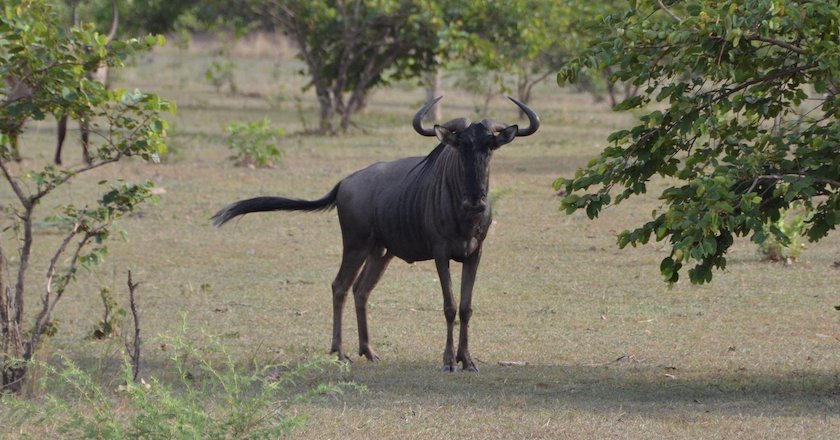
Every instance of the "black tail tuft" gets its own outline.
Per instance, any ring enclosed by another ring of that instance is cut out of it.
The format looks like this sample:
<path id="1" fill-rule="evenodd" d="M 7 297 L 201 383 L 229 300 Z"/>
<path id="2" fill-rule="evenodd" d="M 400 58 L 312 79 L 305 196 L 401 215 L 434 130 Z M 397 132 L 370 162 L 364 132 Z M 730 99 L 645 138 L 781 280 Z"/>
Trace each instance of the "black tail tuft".
<path id="1" fill-rule="evenodd" d="M 339 186 L 338 184 L 328 194 L 319 199 L 310 201 L 297 199 L 291 199 L 280 197 L 258 197 L 235 202 L 227 206 L 211 217 L 214 225 L 219 227 L 228 221 L 237 216 L 255 212 L 276 211 L 280 210 L 303 211 L 325 211 L 334 208 L 336 204 Z"/>

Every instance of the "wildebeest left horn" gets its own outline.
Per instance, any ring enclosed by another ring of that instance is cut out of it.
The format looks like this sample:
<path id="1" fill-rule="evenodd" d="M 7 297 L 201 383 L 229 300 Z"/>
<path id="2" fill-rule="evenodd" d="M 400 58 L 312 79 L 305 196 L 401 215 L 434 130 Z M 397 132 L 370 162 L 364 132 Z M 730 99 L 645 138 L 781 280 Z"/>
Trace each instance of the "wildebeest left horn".
<path id="1" fill-rule="evenodd" d="M 538 115 L 524 104 L 517 100 L 512 97 L 508 97 L 511 101 L 517 105 L 527 116 L 529 120 L 529 126 L 526 128 L 519 128 L 516 135 L 519 136 L 528 136 L 536 132 L 540 125 L 540 121 Z"/>
<path id="2" fill-rule="evenodd" d="M 423 136 L 433 137 L 436 136 L 434 129 L 427 129 L 422 127 L 422 119 L 426 114 L 438 101 L 442 99 L 442 96 L 440 96 L 422 107 L 415 115 L 413 119 L 412 124 L 416 132 Z"/>

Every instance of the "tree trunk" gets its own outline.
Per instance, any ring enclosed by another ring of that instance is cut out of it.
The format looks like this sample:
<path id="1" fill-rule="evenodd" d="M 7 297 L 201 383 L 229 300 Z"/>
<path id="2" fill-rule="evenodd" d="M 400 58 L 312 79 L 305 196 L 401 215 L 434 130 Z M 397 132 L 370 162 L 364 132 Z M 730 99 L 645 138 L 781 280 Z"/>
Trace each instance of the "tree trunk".
<path id="1" fill-rule="evenodd" d="M 0 247 L 0 329 L 0 371 L 0 380 L 0 394 L 7 392 L 17 393 L 21 390 L 26 373 L 25 349 L 20 329 L 20 323 L 14 319 L 19 315 L 18 311 L 19 305 L 15 301 L 7 275 L 7 263 Z"/>
<path id="2" fill-rule="evenodd" d="M 343 100 L 337 99 L 338 107 L 337 112 L 341 115 L 340 127 L 342 131 L 347 131 L 350 125 L 351 116 L 359 109 L 366 105 L 367 97 L 367 93 L 362 88 L 356 88 L 350 95 L 345 106 Z"/>
<path id="3" fill-rule="evenodd" d="M 527 72 L 523 72 L 518 75 L 517 82 L 517 99 L 524 104 L 528 105 L 530 100 L 531 90 L 532 86 L 529 81 L 529 76 Z M 522 109 L 518 109 L 517 118 L 520 120 L 524 119 L 526 116 Z"/>
<path id="4" fill-rule="evenodd" d="M 364 93 L 360 95 L 351 109 L 352 113 L 365 113 L 367 108 L 368 102 L 368 93 Z"/>
<path id="5" fill-rule="evenodd" d="M 319 127 L 319 131 L 322 133 L 329 133 L 333 131 L 332 122 L 334 114 L 334 108 L 330 93 L 327 89 L 323 89 L 316 86 L 316 93 L 320 108 Z"/>
<path id="6" fill-rule="evenodd" d="M 434 71 L 428 72 L 425 79 L 426 85 L 426 102 L 430 102 L 440 95 L 440 88 L 441 76 L 440 69 L 436 68 Z M 439 101 L 424 117 L 424 120 L 429 122 L 440 121 L 443 119 L 442 105 Z"/>
<path id="7" fill-rule="evenodd" d="M 22 389 L 27 371 L 27 363 L 4 355 L 2 357 L 3 366 L 2 377 L 2 384 L 0 384 L 0 396 L 4 393 L 10 393 L 15 394 L 19 393 Z"/>

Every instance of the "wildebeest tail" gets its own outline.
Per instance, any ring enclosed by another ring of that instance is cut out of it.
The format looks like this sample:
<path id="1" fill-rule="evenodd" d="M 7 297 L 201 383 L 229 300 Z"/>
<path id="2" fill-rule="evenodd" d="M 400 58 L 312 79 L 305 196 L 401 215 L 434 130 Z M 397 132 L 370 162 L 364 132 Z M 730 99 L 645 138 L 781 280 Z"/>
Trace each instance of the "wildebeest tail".
<path id="1" fill-rule="evenodd" d="M 211 219 L 214 225 L 218 227 L 237 216 L 255 212 L 276 211 L 325 211 L 334 208 L 336 203 L 338 191 L 340 184 L 334 187 L 328 194 L 321 198 L 316 200 L 306 200 L 267 196 L 251 198 L 232 203 L 215 214 Z"/>

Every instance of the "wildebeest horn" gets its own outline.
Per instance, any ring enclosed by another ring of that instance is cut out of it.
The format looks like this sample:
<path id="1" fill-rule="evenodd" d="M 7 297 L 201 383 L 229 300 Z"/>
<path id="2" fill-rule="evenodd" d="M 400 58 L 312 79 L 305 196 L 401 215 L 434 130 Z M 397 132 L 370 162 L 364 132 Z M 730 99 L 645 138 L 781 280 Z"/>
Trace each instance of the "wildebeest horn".
<path id="1" fill-rule="evenodd" d="M 116 35 L 118 26 L 119 18 L 118 8 L 117 7 L 116 0 L 112 0 L 112 20 L 111 27 L 108 34 L 106 38 L 106 44 L 110 44 Z"/>
<path id="2" fill-rule="evenodd" d="M 529 120 L 529 126 L 526 128 L 519 128 L 517 132 L 517 136 L 528 136 L 536 132 L 540 125 L 540 121 L 538 115 L 524 104 L 515 99 L 511 97 L 508 97 L 511 101 L 517 105 L 527 116 Z"/>
<path id="3" fill-rule="evenodd" d="M 433 137 L 436 136 L 434 129 L 426 129 L 422 127 L 422 119 L 426 114 L 438 101 L 442 99 L 442 96 L 440 96 L 422 107 L 415 115 L 413 119 L 412 124 L 416 132 L 423 136 Z"/>

